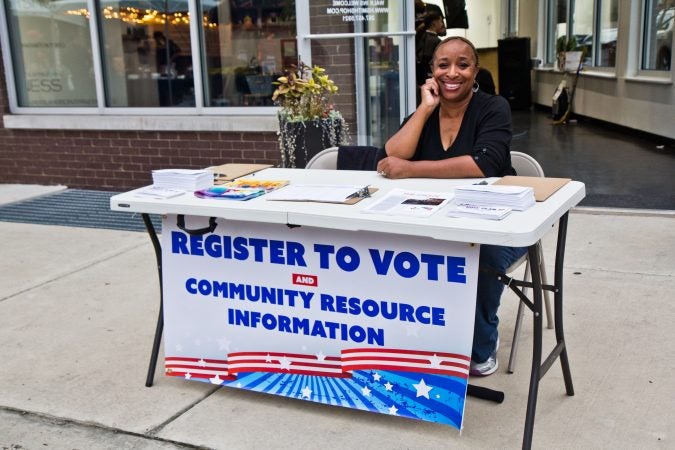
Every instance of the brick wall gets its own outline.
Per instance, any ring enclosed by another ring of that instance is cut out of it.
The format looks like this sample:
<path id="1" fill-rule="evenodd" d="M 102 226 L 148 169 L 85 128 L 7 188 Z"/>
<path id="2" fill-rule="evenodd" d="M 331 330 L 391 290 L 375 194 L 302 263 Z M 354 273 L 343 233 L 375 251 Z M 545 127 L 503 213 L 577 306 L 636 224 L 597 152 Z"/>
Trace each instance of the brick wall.
<path id="1" fill-rule="evenodd" d="M 231 162 L 262 163 L 277 164 L 280 160 L 276 133 L 196 132 L 73 131 L 47 130 L 11 130 L 2 128 L 0 132 L 0 170 L 2 183 L 53 185 L 60 184 L 75 188 L 102 190 L 126 190 L 151 183 L 151 170 L 159 168 L 199 168 Z"/>

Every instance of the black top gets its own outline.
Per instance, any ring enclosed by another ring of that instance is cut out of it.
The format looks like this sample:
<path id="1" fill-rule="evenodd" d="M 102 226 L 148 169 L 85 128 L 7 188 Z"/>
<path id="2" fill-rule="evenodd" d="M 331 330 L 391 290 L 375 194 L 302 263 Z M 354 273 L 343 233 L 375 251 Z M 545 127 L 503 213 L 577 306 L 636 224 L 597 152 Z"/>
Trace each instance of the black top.
<path id="1" fill-rule="evenodd" d="M 496 89 L 492 75 L 489 70 L 488 70 L 480 66 L 475 79 L 479 86 L 480 90 L 484 92 L 492 95 L 496 95 Z"/>
<path id="2" fill-rule="evenodd" d="M 514 175 L 515 171 L 511 168 L 510 145 L 512 136 L 510 107 L 506 99 L 500 96 L 493 96 L 479 91 L 474 93 L 465 113 L 457 137 L 447 151 L 442 147 L 439 122 L 440 104 L 435 110 L 424 125 L 415 153 L 411 160 L 415 161 L 424 160 L 440 160 L 465 155 L 471 155 L 486 177 Z M 408 117 L 403 123 L 407 123 Z"/>

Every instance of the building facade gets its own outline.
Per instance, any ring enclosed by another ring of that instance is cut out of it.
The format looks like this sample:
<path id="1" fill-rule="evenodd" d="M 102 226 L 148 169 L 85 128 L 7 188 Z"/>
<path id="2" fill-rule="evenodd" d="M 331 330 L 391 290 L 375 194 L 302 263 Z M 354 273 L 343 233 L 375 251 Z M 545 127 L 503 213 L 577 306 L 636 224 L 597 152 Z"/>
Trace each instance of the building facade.
<path id="1" fill-rule="evenodd" d="M 280 164 L 281 159 L 278 138 L 277 108 L 272 101 L 273 81 L 297 61 L 324 67 L 340 89 L 333 102 L 348 122 L 350 143 L 380 146 L 397 130 L 401 120 L 415 108 L 415 6 L 413 1 L 375 0 L 5 0 L 0 9 L 0 109 L 0 183 L 60 184 L 84 189 L 123 190 L 149 184 L 152 169 L 171 167 L 199 168 L 231 162 Z M 533 102 L 550 107 L 552 93 L 563 76 L 572 77 L 557 69 L 557 44 L 561 36 L 571 36 L 584 51 L 584 71 L 579 79 L 575 105 L 576 113 L 674 139 L 675 98 L 669 52 L 672 47 L 673 4 L 665 0 L 589 0 L 570 2 L 560 0 L 456 2 L 428 1 L 439 6 L 449 19 L 466 6 L 469 29 L 449 27 L 448 33 L 465 35 L 478 45 L 482 61 L 498 80 L 498 41 L 507 36 L 529 36 L 530 52 L 541 63 L 534 69 L 530 89 Z"/>

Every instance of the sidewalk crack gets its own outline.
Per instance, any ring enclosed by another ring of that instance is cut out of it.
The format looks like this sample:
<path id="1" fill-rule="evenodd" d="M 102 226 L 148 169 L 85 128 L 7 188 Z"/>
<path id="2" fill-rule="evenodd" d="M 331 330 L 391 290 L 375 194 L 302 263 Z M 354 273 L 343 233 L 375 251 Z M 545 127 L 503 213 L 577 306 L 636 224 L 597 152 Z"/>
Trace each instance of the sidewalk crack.
<path id="1" fill-rule="evenodd" d="M 160 424 L 148 430 L 147 434 L 151 436 L 155 436 L 161 431 L 168 425 L 196 406 L 216 392 L 220 390 L 221 386 L 217 386 L 210 391 L 206 392 L 206 394 L 200 398 L 196 400 L 182 409 L 178 411 L 172 416 Z"/>

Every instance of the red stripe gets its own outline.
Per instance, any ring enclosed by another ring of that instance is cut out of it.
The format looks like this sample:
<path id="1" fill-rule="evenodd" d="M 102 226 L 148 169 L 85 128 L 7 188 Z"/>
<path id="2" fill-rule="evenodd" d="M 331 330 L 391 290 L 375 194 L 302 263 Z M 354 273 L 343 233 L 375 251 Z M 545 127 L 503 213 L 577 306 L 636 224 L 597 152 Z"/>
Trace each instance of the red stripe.
<path id="1" fill-rule="evenodd" d="M 393 362 L 416 363 L 433 368 L 434 366 L 430 364 L 428 360 L 418 360 L 403 358 L 395 358 L 373 357 L 365 357 L 363 358 L 345 358 L 344 361 L 343 367 L 351 366 L 355 364 L 368 364 L 368 361 L 384 361 Z M 443 361 L 440 365 L 461 368 L 468 368 L 470 364 L 447 361 Z M 379 365 L 371 362 L 370 365 L 374 366 Z"/>
<path id="2" fill-rule="evenodd" d="M 208 379 L 213 378 L 216 374 L 198 374 L 200 373 L 195 374 L 190 372 L 191 378 Z M 181 377 L 185 377 L 186 372 L 168 372 L 165 376 Z M 225 376 L 219 373 L 219 378 L 223 380 L 231 381 L 237 379 L 235 375 L 229 375 Z"/>
<path id="3" fill-rule="evenodd" d="M 234 353 L 229 353 L 228 358 L 238 357 L 243 356 L 260 356 L 267 357 L 268 355 L 271 357 L 280 357 L 308 359 L 318 359 L 315 355 L 299 354 L 289 353 L 267 352 L 238 352 Z M 327 356 L 323 359 L 336 361 L 340 361 L 340 357 L 331 356 Z"/>
<path id="4" fill-rule="evenodd" d="M 259 372 L 282 373 L 295 374 L 312 375 L 335 378 L 347 378 L 351 377 L 351 374 L 343 372 L 327 372 L 308 370 L 298 369 L 294 369 L 288 370 L 279 368 L 271 367 L 267 368 L 251 367 L 242 367 L 235 370 L 231 370 L 231 373 L 249 372 L 253 372 L 255 373 Z"/>
<path id="5" fill-rule="evenodd" d="M 431 356 L 435 355 L 439 357 L 443 357 L 463 359 L 469 361 L 470 361 L 470 357 L 465 355 L 451 353 L 417 350 L 395 349 L 373 348 L 355 348 L 351 349 L 345 349 L 340 352 L 343 354 L 355 354 L 364 352 L 365 353 L 390 353 L 411 354 L 419 356 L 425 355 Z"/>
<path id="6" fill-rule="evenodd" d="M 342 360 L 343 362 L 352 361 L 362 361 L 366 360 L 383 361 L 389 361 L 406 362 L 417 363 L 421 364 L 430 365 L 430 360 L 428 359 L 399 358 L 393 357 L 367 356 L 356 356 L 352 357 L 344 358 Z"/>
<path id="7" fill-rule="evenodd" d="M 228 366 L 240 364 L 245 363 L 258 363 L 275 364 L 276 360 L 268 361 L 265 359 L 241 359 L 239 360 L 233 361 L 229 361 Z"/>
<path id="8" fill-rule="evenodd" d="M 440 363 L 442 366 L 446 366 L 462 368 L 468 368 L 469 366 L 469 364 L 463 363 L 459 363 L 447 361 L 445 361 Z"/>
<path id="9" fill-rule="evenodd" d="M 165 364 L 166 369 L 167 368 L 172 368 L 195 369 L 202 370 L 223 371 L 227 371 L 228 369 L 227 367 L 205 366 L 190 365 L 182 364 Z"/>
<path id="10" fill-rule="evenodd" d="M 464 373 L 451 370 L 437 369 L 432 368 L 426 369 L 422 369 L 415 367 L 380 365 L 365 365 L 353 365 L 345 366 L 344 369 L 349 371 L 358 370 L 366 370 L 371 369 L 395 371 L 412 372 L 436 374 L 442 375 L 453 376 L 465 379 L 468 379 L 468 373 Z"/>
<path id="11" fill-rule="evenodd" d="M 336 369 L 341 370 L 342 364 L 324 364 L 315 362 L 295 361 L 290 361 L 291 365 L 297 366 L 298 365 L 304 366 L 319 367 L 332 368 Z M 279 365 L 278 363 L 265 361 L 265 360 L 248 359 L 246 360 L 239 360 L 228 363 L 228 369 L 231 368 L 237 367 L 243 364 L 253 364 L 251 363 L 267 364 L 271 366 L 275 366 Z"/>
<path id="12" fill-rule="evenodd" d="M 200 358 L 176 357 L 165 357 L 165 361 L 180 361 L 193 362 L 197 362 L 203 359 L 205 362 L 214 363 L 219 363 L 226 364 L 227 360 L 212 359 Z"/>

